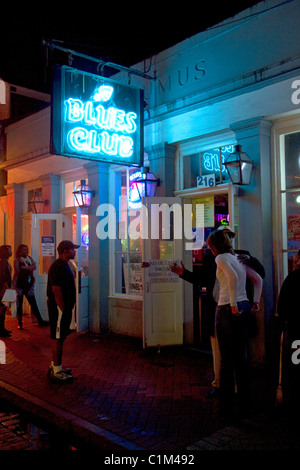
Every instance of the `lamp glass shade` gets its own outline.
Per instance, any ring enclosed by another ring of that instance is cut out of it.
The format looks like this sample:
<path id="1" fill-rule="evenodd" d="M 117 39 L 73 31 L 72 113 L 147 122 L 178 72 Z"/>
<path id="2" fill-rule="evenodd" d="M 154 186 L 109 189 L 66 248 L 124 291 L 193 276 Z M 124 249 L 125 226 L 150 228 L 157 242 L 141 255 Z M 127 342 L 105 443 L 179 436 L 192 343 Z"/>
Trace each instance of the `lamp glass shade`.
<path id="1" fill-rule="evenodd" d="M 224 163 L 232 183 L 242 185 L 246 185 L 250 184 L 251 177 L 253 166 L 253 162 L 246 153 L 241 151 L 241 146 L 236 144 L 235 148 L 235 152 L 231 153 L 227 158 Z"/>
<path id="2" fill-rule="evenodd" d="M 42 196 L 38 191 L 34 191 L 34 193 L 33 198 L 29 201 L 29 205 L 31 212 L 36 213 L 43 213 L 44 211 L 45 206 L 47 203 L 47 202 Z"/>
<path id="3" fill-rule="evenodd" d="M 95 192 L 91 190 L 87 184 L 86 186 L 86 181 L 82 179 L 80 185 L 78 185 L 73 193 L 75 197 L 78 206 L 81 207 L 89 207 L 91 206 L 92 198 Z"/>
<path id="4" fill-rule="evenodd" d="M 146 170 L 142 172 L 141 177 L 135 180 L 135 182 L 137 186 L 138 191 L 141 197 L 146 196 L 154 197 L 155 195 L 156 189 L 159 184 L 160 180 L 152 173 L 148 172 Z"/>

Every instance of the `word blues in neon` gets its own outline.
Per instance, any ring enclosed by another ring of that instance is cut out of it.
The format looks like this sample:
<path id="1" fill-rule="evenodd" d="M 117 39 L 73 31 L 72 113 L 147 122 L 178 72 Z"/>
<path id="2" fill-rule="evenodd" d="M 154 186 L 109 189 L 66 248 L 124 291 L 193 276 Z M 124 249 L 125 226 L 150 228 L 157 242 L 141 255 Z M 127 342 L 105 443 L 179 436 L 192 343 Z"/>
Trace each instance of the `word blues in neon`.
<path id="1" fill-rule="evenodd" d="M 137 123 L 138 117 L 136 113 L 132 111 L 126 111 L 113 106 L 112 98 L 114 93 L 113 86 L 103 85 L 95 89 L 86 102 L 79 98 L 69 98 L 65 100 L 65 109 L 66 143 L 69 149 L 81 154 L 97 156 L 97 154 L 115 158 L 119 157 L 125 159 L 132 157 L 135 149 L 135 134 L 137 130 Z"/>
<path id="2" fill-rule="evenodd" d="M 135 121 L 137 117 L 136 113 L 132 112 L 127 113 L 123 110 L 112 107 L 105 109 L 101 104 L 95 105 L 92 101 L 88 101 L 85 103 L 78 99 L 73 99 L 71 98 L 66 101 L 66 121 L 76 123 L 80 122 L 87 125 L 95 126 L 96 128 L 114 131 L 124 133 L 132 133 L 136 131 L 136 125 Z"/>

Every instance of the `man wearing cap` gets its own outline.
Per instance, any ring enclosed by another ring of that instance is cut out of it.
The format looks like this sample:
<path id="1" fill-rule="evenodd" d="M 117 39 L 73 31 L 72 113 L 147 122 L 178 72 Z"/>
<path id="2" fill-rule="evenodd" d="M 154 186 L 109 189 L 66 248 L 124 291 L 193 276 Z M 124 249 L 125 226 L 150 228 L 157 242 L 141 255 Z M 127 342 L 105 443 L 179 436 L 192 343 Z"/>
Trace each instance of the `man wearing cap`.
<path id="1" fill-rule="evenodd" d="M 51 381 L 60 383 L 69 382 L 73 379 L 69 369 L 65 369 L 62 365 L 63 345 L 65 339 L 70 332 L 70 326 L 72 318 L 72 311 L 74 307 L 76 299 L 76 289 L 74 276 L 68 262 L 75 258 L 75 249 L 80 247 L 67 240 L 63 240 L 57 247 L 58 253 L 58 257 L 51 265 L 48 272 L 47 294 L 48 300 L 48 309 L 50 325 L 51 344 L 52 354 L 52 362 L 49 368 L 48 374 Z"/>

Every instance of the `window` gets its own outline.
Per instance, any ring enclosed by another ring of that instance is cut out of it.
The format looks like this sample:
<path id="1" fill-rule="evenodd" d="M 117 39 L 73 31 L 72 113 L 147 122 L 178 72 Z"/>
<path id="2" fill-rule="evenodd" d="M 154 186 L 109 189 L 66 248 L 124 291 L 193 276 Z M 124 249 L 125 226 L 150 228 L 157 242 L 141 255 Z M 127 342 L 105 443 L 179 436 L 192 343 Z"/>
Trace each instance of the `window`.
<path id="1" fill-rule="evenodd" d="M 139 204 L 133 210 L 130 197 L 132 191 L 131 182 L 132 178 L 137 171 L 137 168 L 127 168 L 119 170 L 114 173 L 114 189 L 113 202 L 116 212 L 116 216 L 117 236 L 116 240 L 111 240 L 113 260 L 113 294 L 122 294 L 141 297 L 143 293 L 142 274 L 142 270 L 141 266 L 142 260 L 142 238 L 133 239 L 128 236 L 128 228 L 131 222 L 139 217 Z"/>
<path id="2" fill-rule="evenodd" d="M 184 157 L 183 162 L 183 170 L 184 180 L 183 182 L 184 188 L 190 188 L 197 187 L 197 177 L 214 174 L 216 178 L 216 183 L 222 183 L 230 181 L 228 173 L 225 166 L 223 164 L 228 155 L 234 151 L 234 145 L 227 145 L 229 146 L 218 147 L 210 149 L 191 155 Z"/>
<path id="3" fill-rule="evenodd" d="M 282 135 L 281 147 L 282 153 L 280 157 L 281 175 L 280 186 L 282 217 L 282 247 L 284 271 L 284 277 L 295 268 L 295 264 L 298 260 L 297 254 L 300 249 L 300 132 Z"/>

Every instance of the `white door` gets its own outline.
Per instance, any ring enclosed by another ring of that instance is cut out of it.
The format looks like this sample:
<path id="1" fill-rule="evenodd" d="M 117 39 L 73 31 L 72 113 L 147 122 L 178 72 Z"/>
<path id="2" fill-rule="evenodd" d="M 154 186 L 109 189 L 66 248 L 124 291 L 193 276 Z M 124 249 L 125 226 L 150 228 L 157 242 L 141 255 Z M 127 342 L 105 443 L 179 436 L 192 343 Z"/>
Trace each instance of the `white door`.
<path id="1" fill-rule="evenodd" d="M 143 199 L 143 204 L 147 208 L 146 221 L 148 236 L 144 235 L 143 252 L 144 260 L 150 263 L 150 267 L 143 270 L 144 275 L 143 330 L 143 347 L 175 345 L 183 344 L 183 287 L 181 279 L 170 271 L 169 266 L 172 261 L 182 259 L 182 225 L 181 198 L 162 198 L 152 197 Z"/>
<path id="2" fill-rule="evenodd" d="M 87 253 L 86 246 L 83 246 L 81 241 L 82 223 L 82 219 L 80 209 L 76 207 L 75 212 L 76 227 L 74 235 L 67 215 L 57 214 L 32 214 L 31 229 L 32 234 L 31 239 L 31 256 L 36 261 L 37 267 L 35 274 L 35 293 L 37 302 L 43 319 L 48 319 L 47 300 L 47 290 L 48 271 L 51 264 L 58 257 L 57 248 L 58 244 L 64 239 L 72 240 L 75 244 L 82 245 L 76 252 L 76 257 L 75 261 L 76 269 L 76 298 L 75 325 L 71 325 L 78 331 L 82 331 L 88 328 L 89 311 L 88 306 L 89 277 L 81 274 L 85 272 L 82 266 L 86 262 Z"/>
<path id="3" fill-rule="evenodd" d="M 83 243 L 82 233 L 85 228 L 83 226 L 84 222 L 83 219 L 84 215 L 79 207 L 76 207 L 76 231 L 74 243 L 81 246 L 76 251 L 77 255 L 76 291 L 76 324 L 75 326 L 77 331 L 82 331 L 87 329 L 89 324 L 89 311 L 88 306 L 89 300 L 88 296 L 89 292 L 89 279 L 85 272 L 84 266 L 85 262 L 88 257 L 88 243 Z M 72 238 L 65 237 L 72 240 Z"/>
<path id="4" fill-rule="evenodd" d="M 62 214 L 32 214 L 31 227 L 31 255 L 38 267 L 34 273 L 35 279 L 35 294 L 37 302 L 41 315 L 44 320 L 48 320 L 47 299 L 47 287 L 48 271 L 51 264 L 57 257 L 57 245 L 62 239 Z"/>

